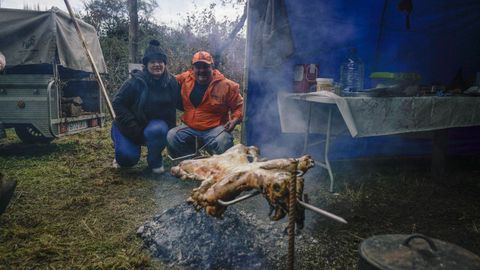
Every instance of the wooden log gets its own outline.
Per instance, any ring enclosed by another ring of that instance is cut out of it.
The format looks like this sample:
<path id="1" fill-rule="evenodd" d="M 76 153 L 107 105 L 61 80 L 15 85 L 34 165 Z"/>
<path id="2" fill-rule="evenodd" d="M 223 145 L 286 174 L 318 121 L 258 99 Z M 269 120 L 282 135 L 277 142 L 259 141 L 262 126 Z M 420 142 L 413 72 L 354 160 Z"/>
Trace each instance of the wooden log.
<path id="1" fill-rule="evenodd" d="M 83 112 L 81 105 L 79 105 L 72 103 L 68 103 L 66 104 L 62 104 L 62 115 L 65 117 L 71 117 L 80 116 Z"/>
<path id="2" fill-rule="evenodd" d="M 76 97 L 62 97 L 62 102 L 63 104 L 68 103 L 73 103 L 77 105 L 79 105 L 83 104 L 83 100 L 78 96 L 74 96 Z"/>

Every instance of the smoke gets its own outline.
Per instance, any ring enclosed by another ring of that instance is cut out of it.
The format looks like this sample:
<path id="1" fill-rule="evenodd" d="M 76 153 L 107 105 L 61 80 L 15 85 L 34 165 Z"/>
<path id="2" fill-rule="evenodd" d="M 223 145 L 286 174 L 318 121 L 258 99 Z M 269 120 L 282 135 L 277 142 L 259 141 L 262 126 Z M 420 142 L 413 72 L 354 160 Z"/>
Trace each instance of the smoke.
<path id="1" fill-rule="evenodd" d="M 473 66 L 479 67 L 479 52 L 470 47 L 477 43 L 479 34 L 471 32 L 474 27 L 473 22 L 450 25 L 441 29 L 437 27 L 434 34 L 427 32 L 432 27 L 439 26 L 438 22 L 447 23 L 447 19 L 454 14 L 463 14 L 466 5 L 476 10 L 479 6 L 470 1 L 462 1 L 461 7 L 448 7 L 428 1 L 416 3 L 412 15 L 412 31 L 405 30 L 405 14 L 399 12 L 394 3 L 389 2 L 386 9 L 385 22 L 382 26 L 380 20 L 383 10 L 383 2 L 371 1 L 285 1 L 290 31 L 272 31 L 262 39 L 255 35 L 249 39 L 249 79 L 246 116 L 247 136 L 247 143 L 259 146 L 264 156 L 275 157 L 297 156 L 303 153 L 304 134 L 307 124 L 309 111 L 305 105 L 297 104 L 286 105 L 279 109 L 277 99 L 284 94 L 293 92 L 294 66 L 298 64 L 319 64 L 319 77 L 333 77 L 338 83 L 340 66 L 352 46 L 356 47 L 359 55 L 365 64 L 365 86 L 369 87 L 368 74 L 377 71 L 417 72 L 430 84 L 435 77 L 437 82 L 448 83 L 460 67 L 467 66 L 471 72 Z M 410 138 L 392 136 L 352 139 L 348 132 L 332 141 L 331 157 L 343 158 L 380 154 L 415 154 L 428 153 L 430 146 L 427 139 L 414 140 Z M 317 120 L 311 127 L 314 133 L 319 132 L 326 120 L 325 111 L 315 105 L 310 114 Z M 261 10 L 249 14 L 253 32 L 264 29 Z M 472 42 L 450 43 L 441 41 L 448 35 L 453 35 L 460 40 L 470 40 L 465 37 L 471 36 Z M 318 157 L 322 155 L 323 148 L 319 146 L 308 147 L 307 152 Z M 252 8 L 266 8 L 266 1 L 252 1 Z M 294 50 L 291 54 L 286 54 L 290 45 L 288 34 L 293 42 Z M 322 138 L 322 135 L 313 134 L 310 139 Z M 427 12 L 432 8 L 439 10 L 434 14 Z M 275 60 L 270 62 L 266 62 L 265 55 Z M 268 29 L 286 29 L 282 23 L 281 27 Z M 280 40 L 280 42 L 266 43 L 272 40 Z M 374 61 L 379 56 L 378 66 Z M 274 37 L 280 33 L 283 37 Z M 272 66 L 265 63 L 277 63 Z M 334 120 L 340 115 L 334 114 Z M 367 113 L 362 117 L 370 117 Z M 260 7 L 260 2 L 265 6 Z"/>
<path id="2" fill-rule="evenodd" d="M 293 69 L 296 64 L 320 63 L 319 77 L 331 77 L 339 79 L 339 64 L 341 60 L 339 50 L 345 50 L 350 45 L 348 41 L 356 38 L 356 27 L 365 27 L 357 25 L 354 19 L 340 18 L 338 10 L 334 10 L 334 6 L 321 1 L 304 1 L 300 4 L 286 1 L 287 18 L 289 29 L 286 28 L 282 17 L 270 19 L 260 12 L 269 7 L 266 1 L 254 1 L 253 10 L 250 14 L 250 23 L 256 24 L 250 42 L 256 45 L 251 48 L 250 54 L 253 58 L 250 63 L 247 108 L 247 142 L 259 146 L 264 156 L 273 157 L 297 156 L 303 154 L 304 134 L 307 126 L 308 111 L 305 105 L 293 104 L 294 106 L 286 105 L 279 110 L 277 99 L 286 93 L 291 93 L 293 88 Z M 317 106 L 311 110 L 313 117 L 327 119 L 325 110 Z M 314 126 L 314 132 L 318 133 L 324 126 Z M 294 48 L 289 55 L 289 49 L 292 43 Z"/>
<path id="3" fill-rule="evenodd" d="M 260 147 L 262 155 L 269 158 L 276 157 L 285 157 L 291 154 L 298 152 L 295 148 L 299 145 L 298 138 L 286 136 L 281 133 L 280 118 L 277 102 L 277 95 L 280 93 L 287 93 L 292 86 L 291 77 L 287 76 L 279 76 L 283 71 L 279 70 L 263 69 L 261 70 L 255 69 L 256 72 L 251 74 L 251 82 L 255 82 L 249 85 L 249 92 L 254 91 L 254 97 L 250 94 L 247 100 L 247 129 L 248 133 L 247 140 L 248 144 L 254 144 Z M 261 78 L 271 78 L 267 81 L 260 81 Z"/>

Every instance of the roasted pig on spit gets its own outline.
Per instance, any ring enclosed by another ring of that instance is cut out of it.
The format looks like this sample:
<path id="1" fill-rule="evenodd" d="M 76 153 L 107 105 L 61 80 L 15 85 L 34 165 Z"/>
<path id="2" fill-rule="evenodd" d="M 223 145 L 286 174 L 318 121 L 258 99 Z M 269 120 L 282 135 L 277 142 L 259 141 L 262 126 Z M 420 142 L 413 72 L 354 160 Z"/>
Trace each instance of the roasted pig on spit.
<path id="1" fill-rule="evenodd" d="M 171 174 L 184 180 L 188 179 L 192 180 L 203 181 L 212 178 L 217 180 L 223 177 L 235 167 L 241 164 L 246 164 L 260 160 L 259 159 L 259 151 L 257 147 L 253 146 L 248 147 L 238 144 L 229 149 L 221 155 L 214 155 L 208 158 L 187 160 L 183 161 L 177 166 L 171 168 Z"/>
<path id="2" fill-rule="evenodd" d="M 204 208 L 210 216 L 221 217 L 227 206 L 219 205 L 218 200 L 229 201 L 240 195 L 243 191 L 254 190 L 260 191 L 268 201 L 273 213 L 272 220 L 278 220 L 286 215 L 289 203 L 288 198 L 290 181 L 296 181 L 297 191 L 297 197 L 301 197 L 303 192 L 303 178 L 297 175 L 302 175 L 309 169 L 314 166 L 314 160 L 309 156 L 303 156 L 297 159 L 289 158 L 260 161 L 258 147 L 248 147 L 239 144 L 228 150 L 223 154 L 201 159 L 184 161 L 171 169 L 172 175 L 185 179 L 197 180 L 202 181 L 199 187 L 193 190 L 191 196 L 188 200 L 198 209 Z"/>

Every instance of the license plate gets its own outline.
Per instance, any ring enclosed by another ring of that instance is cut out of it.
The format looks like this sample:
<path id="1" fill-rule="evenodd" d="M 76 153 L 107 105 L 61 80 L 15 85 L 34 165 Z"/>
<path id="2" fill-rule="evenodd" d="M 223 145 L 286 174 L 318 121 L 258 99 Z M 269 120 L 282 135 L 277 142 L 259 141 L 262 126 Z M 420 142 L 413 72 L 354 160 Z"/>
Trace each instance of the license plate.
<path id="1" fill-rule="evenodd" d="M 68 131 L 74 131 L 84 129 L 88 127 L 87 122 L 85 119 L 84 121 L 82 121 L 72 122 L 68 123 Z"/>

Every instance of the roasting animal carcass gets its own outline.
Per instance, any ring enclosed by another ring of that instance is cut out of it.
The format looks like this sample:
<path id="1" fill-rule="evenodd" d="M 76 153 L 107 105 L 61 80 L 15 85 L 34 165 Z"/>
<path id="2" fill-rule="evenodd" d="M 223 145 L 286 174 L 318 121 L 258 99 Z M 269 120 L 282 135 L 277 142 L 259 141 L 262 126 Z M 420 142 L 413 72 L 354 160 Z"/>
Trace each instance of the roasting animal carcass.
<path id="1" fill-rule="evenodd" d="M 171 174 L 184 180 L 188 179 L 193 180 L 202 181 L 213 178 L 216 181 L 222 178 L 230 171 L 239 165 L 257 161 L 259 160 L 259 150 L 257 147 L 253 146 L 248 147 L 241 144 L 237 144 L 229 149 L 221 155 L 214 155 L 208 158 L 187 160 L 183 161 L 177 166 L 171 168 Z"/>
<path id="2" fill-rule="evenodd" d="M 226 201 L 232 200 L 244 191 L 255 189 L 260 191 L 267 200 L 273 211 L 272 220 L 278 220 L 286 215 L 288 208 L 289 181 L 296 181 L 297 191 L 297 197 L 303 193 L 303 178 L 297 175 L 305 173 L 310 168 L 314 166 L 314 160 L 309 156 L 303 156 L 298 159 L 291 158 L 260 161 L 257 148 L 240 145 L 236 145 L 221 155 L 215 155 L 209 158 L 184 161 L 171 169 L 172 175 L 185 179 L 198 180 L 202 181 L 201 185 L 193 190 L 189 201 L 198 209 L 204 208 L 208 214 L 220 218 L 226 208 L 218 203 L 219 200 Z"/>

